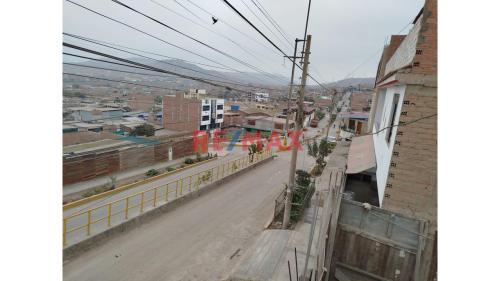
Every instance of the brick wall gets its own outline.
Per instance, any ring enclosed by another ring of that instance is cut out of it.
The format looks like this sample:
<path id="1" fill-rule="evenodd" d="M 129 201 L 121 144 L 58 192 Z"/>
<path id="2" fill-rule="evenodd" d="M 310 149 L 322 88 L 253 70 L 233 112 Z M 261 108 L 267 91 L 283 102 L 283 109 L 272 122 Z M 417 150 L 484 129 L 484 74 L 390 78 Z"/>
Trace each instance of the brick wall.
<path id="1" fill-rule="evenodd" d="M 168 160 L 168 147 L 172 146 L 173 150 L 173 159 L 184 157 L 193 154 L 192 145 L 192 137 L 176 140 L 171 142 L 158 144 L 153 146 L 137 147 L 131 147 L 120 150 L 116 150 L 86 155 L 82 155 L 63 159 L 63 185 L 74 183 L 91 179 L 96 177 L 108 175 L 116 172 L 138 167 L 142 167 L 159 162 Z"/>
<path id="2" fill-rule="evenodd" d="M 131 102 L 130 100 L 129 105 L 133 110 L 137 110 L 149 112 L 154 105 L 154 96 L 152 95 L 138 94 L 133 94 L 132 97 Z"/>
<path id="3" fill-rule="evenodd" d="M 239 115 L 225 115 L 224 118 L 222 125 L 223 129 L 224 127 L 235 126 L 241 126 L 242 124 L 242 117 Z"/>
<path id="4" fill-rule="evenodd" d="M 431 221 L 431 226 L 436 224 L 437 212 L 437 116 L 418 121 L 407 126 L 398 127 L 385 193 L 383 207 L 409 216 L 422 218 Z M 407 85 L 400 118 L 400 123 L 406 122 L 437 113 L 437 88 L 414 85 Z"/>
<path id="5" fill-rule="evenodd" d="M 145 147 L 139 147 L 124 149 L 120 151 L 120 170 L 124 170 L 136 167 L 140 167 L 150 165 L 154 163 L 154 146 L 147 146 Z"/>
<path id="6" fill-rule="evenodd" d="M 189 99 L 183 98 L 183 93 L 178 93 L 175 97 L 165 96 L 163 99 L 163 122 L 164 128 L 168 130 L 179 131 L 189 131 L 191 132 L 199 129 L 201 118 L 201 102 L 196 99 Z"/>
<path id="7" fill-rule="evenodd" d="M 173 144 L 173 157 L 174 159 L 183 157 L 194 154 L 193 147 L 193 142 L 192 137 L 188 139 L 178 141 Z"/>
<path id="8" fill-rule="evenodd" d="M 369 102 L 372 98 L 372 93 L 370 92 L 353 92 L 351 96 L 351 110 L 354 111 L 365 111 L 364 109 L 368 108 L 369 106 Z"/>
<path id="9" fill-rule="evenodd" d="M 68 184 L 91 179 L 99 176 L 108 174 L 119 171 L 120 165 L 119 154 L 117 150 L 114 150 L 98 154 L 85 155 L 69 158 L 63 160 L 63 184 Z"/>
<path id="10" fill-rule="evenodd" d="M 436 75 L 437 71 L 437 0 L 427 0 L 424 6 L 424 9 L 422 15 L 422 20 L 421 29 L 416 46 L 416 53 L 413 60 L 412 73 Z"/>

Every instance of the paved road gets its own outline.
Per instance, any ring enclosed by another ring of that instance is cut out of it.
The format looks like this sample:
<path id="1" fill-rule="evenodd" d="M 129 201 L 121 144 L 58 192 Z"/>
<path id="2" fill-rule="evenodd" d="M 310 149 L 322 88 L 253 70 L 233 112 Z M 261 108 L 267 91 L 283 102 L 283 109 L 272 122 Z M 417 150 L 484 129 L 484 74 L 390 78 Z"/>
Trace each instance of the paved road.
<path id="1" fill-rule="evenodd" d="M 83 254 L 70 262 L 64 264 L 63 270 L 64 280 L 110 280 L 134 280 L 221 280 L 228 276 L 229 272 L 263 229 L 265 224 L 272 217 L 274 197 L 282 190 L 287 179 L 291 152 L 281 152 L 276 159 L 221 185 L 220 187 L 177 208 L 136 229 L 114 238 L 102 245 Z M 306 165 L 311 166 L 315 160 L 306 156 Z"/>
<path id="2" fill-rule="evenodd" d="M 175 198 L 182 196 L 182 194 L 175 195 L 175 183 L 174 181 L 191 175 L 220 165 L 242 157 L 246 155 L 245 151 L 235 149 L 232 153 L 213 161 L 180 172 L 157 180 L 149 183 L 143 184 L 116 194 L 99 199 L 64 211 L 64 218 L 78 213 L 82 213 L 75 217 L 70 218 L 67 222 L 67 227 L 68 231 L 78 229 L 68 233 L 66 238 L 68 246 L 88 238 L 86 227 L 80 228 L 79 227 L 87 225 L 87 215 L 84 211 L 101 206 L 104 207 L 93 210 L 90 215 L 93 222 L 90 229 L 90 234 L 94 235 L 108 228 L 108 220 L 107 222 L 108 210 L 106 204 L 154 187 L 161 186 L 165 187 L 159 188 L 157 194 L 157 199 L 158 205 L 165 203 L 166 184 L 171 183 L 168 190 L 173 191 L 168 194 L 170 201 Z M 114 225 L 121 223 L 125 220 L 125 201 L 120 201 L 112 205 L 111 213 L 114 214 L 111 219 L 111 224 Z M 140 214 L 140 196 L 136 196 L 129 200 L 129 205 L 128 218 L 134 217 Z M 154 193 L 152 191 L 144 193 L 144 212 L 153 208 L 152 204 Z M 183 194 L 186 194 L 188 190 L 185 186 Z M 228 172 L 226 168 L 225 175 Z"/>

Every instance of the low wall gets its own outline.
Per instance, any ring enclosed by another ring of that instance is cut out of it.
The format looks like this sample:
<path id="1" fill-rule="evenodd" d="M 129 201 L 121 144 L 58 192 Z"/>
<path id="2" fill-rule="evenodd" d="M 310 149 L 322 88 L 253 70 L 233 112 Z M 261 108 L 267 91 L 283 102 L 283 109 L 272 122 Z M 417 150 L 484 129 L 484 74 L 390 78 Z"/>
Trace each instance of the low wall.
<path id="1" fill-rule="evenodd" d="M 177 199 L 151 210 L 120 224 L 106 230 L 87 239 L 63 249 L 63 260 L 66 262 L 95 247 L 101 245 L 110 239 L 122 234 L 129 230 L 136 228 L 146 223 L 151 221 L 162 214 L 173 210 L 182 205 L 187 203 L 200 196 L 210 191 L 215 189 L 225 183 L 230 181 L 241 174 L 256 167 L 273 160 L 274 156 L 268 158 L 240 170 L 226 177 L 207 185 L 200 189 L 189 193 Z"/>
<path id="2" fill-rule="evenodd" d="M 176 159 L 187 156 L 192 154 L 192 138 L 188 138 L 175 141 L 162 143 L 156 145 L 139 147 L 138 146 L 102 152 L 63 158 L 63 185 L 79 182 L 133 168 L 148 166 L 158 162 L 168 160 L 168 148 L 172 146 L 172 158 Z"/>

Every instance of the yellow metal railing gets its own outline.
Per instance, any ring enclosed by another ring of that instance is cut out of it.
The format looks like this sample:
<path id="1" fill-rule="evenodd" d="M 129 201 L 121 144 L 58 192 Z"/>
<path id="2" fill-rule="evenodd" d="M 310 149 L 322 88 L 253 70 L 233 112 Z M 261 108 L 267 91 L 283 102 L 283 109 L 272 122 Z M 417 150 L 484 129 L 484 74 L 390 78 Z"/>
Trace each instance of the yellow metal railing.
<path id="1" fill-rule="evenodd" d="M 101 222 L 105 223 L 104 227 L 111 227 L 113 222 L 113 218 L 119 219 L 118 215 L 123 214 L 122 220 L 128 220 L 131 211 L 137 208 L 139 214 L 143 212 L 145 208 L 149 207 L 156 208 L 161 201 L 165 203 L 170 200 L 175 199 L 194 190 L 199 190 L 201 186 L 211 183 L 232 174 L 237 171 L 250 165 L 259 162 L 274 155 L 270 149 L 263 152 L 245 156 L 185 177 L 174 180 L 168 183 L 145 190 L 111 202 L 79 212 L 63 218 L 63 244 L 66 245 L 69 234 L 84 230 L 87 236 L 90 236 L 92 232 L 92 226 Z"/>

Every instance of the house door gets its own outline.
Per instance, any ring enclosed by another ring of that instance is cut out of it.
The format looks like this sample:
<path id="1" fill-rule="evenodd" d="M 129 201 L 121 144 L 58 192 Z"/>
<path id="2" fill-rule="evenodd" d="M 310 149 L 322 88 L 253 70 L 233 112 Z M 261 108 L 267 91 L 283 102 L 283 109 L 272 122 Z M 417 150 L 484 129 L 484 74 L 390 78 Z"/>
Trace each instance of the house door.
<path id="1" fill-rule="evenodd" d="M 356 127 L 356 135 L 360 135 L 362 130 L 362 127 L 363 123 L 361 122 L 357 122 Z"/>
<path id="2" fill-rule="evenodd" d="M 173 157 L 173 151 L 171 146 L 169 147 L 168 148 L 168 160 L 171 161 L 172 161 Z"/>

